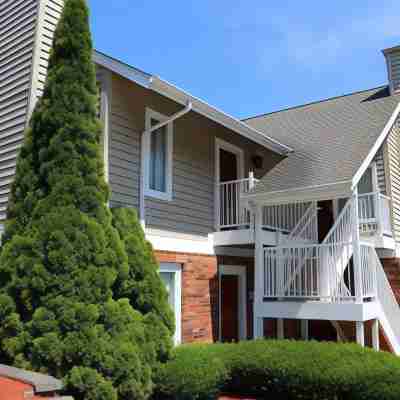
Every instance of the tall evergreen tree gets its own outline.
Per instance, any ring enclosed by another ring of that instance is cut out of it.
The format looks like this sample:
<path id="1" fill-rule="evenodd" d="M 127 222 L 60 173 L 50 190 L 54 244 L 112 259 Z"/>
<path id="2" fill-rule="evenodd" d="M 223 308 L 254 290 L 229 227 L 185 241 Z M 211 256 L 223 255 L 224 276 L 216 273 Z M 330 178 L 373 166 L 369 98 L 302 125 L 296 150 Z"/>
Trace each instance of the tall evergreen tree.
<path id="1" fill-rule="evenodd" d="M 156 264 L 150 248 L 132 211 L 114 211 L 115 219 L 107 207 L 108 189 L 104 179 L 100 145 L 101 127 L 97 117 L 97 92 L 95 70 L 92 60 L 92 44 L 88 21 L 88 10 L 85 0 L 67 0 L 55 35 L 44 92 L 35 109 L 20 153 L 8 211 L 8 219 L 0 259 L 0 324 L 1 356 L 4 361 L 22 367 L 46 372 L 64 379 L 68 391 L 78 399 L 146 399 L 152 390 L 152 366 L 169 355 L 173 327 L 172 316 L 167 304 L 167 294 L 156 271 Z"/>

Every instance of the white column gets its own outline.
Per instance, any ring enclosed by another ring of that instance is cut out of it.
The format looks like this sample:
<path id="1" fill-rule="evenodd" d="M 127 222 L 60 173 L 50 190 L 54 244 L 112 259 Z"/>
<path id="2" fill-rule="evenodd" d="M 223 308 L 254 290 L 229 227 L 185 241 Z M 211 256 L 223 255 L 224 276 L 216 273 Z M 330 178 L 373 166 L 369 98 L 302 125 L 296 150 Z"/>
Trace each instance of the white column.
<path id="1" fill-rule="evenodd" d="M 253 305 L 254 309 L 254 320 L 253 322 L 254 338 L 258 338 L 263 336 L 263 330 L 261 327 L 263 322 L 262 313 L 263 300 L 264 288 L 263 284 L 264 280 L 264 253 L 262 239 L 262 211 L 261 206 L 257 205 L 254 208 L 254 218 L 255 224 L 254 229 L 255 251 L 254 292 L 254 301 Z"/>
<path id="2" fill-rule="evenodd" d="M 373 349 L 377 351 L 381 350 L 380 349 L 379 336 L 379 321 L 378 319 L 374 319 L 373 321 L 372 328 L 372 341 Z"/>
<path id="3" fill-rule="evenodd" d="M 307 320 L 301 320 L 301 336 L 303 340 L 308 341 L 309 339 L 309 321 Z"/>
<path id="4" fill-rule="evenodd" d="M 255 318 L 254 321 L 254 333 L 253 335 L 254 339 L 259 339 L 264 337 L 264 319 L 262 318 Z"/>
<path id="5" fill-rule="evenodd" d="M 362 297 L 363 293 L 362 286 L 361 260 L 360 240 L 359 233 L 358 200 L 358 190 L 356 187 L 353 192 L 352 205 L 352 230 L 353 252 L 354 271 L 355 283 L 355 291 L 356 299 L 357 303 L 362 303 L 363 299 Z"/>
<path id="6" fill-rule="evenodd" d="M 364 322 L 362 321 L 356 321 L 356 336 L 357 344 L 358 344 L 363 347 L 365 346 L 365 339 L 364 326 Z"/>
<path id="7" fill-rule="evenodd" d="M 278 319 L 277 320 L 277 338 L 280 339 L 284 339 L 284 319 L 280 318 Z"/>

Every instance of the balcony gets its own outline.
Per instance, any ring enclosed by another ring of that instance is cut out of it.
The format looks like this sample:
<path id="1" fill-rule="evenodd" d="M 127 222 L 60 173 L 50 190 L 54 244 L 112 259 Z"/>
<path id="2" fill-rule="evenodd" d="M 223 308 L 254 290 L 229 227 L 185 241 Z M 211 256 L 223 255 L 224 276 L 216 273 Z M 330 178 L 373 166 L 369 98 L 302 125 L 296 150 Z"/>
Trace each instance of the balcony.
<path id="1" fill-rule="evenodd" d="M 216 231 L 214 234 L 214 241 L 215 245 L 245 245 L 254 243 L 254 215 L 248 203 L 242 196 L 247 193 L 257 184 L 257 180 L 251 174 L 248 178 L 240 180 L 218 183 L 216 186 L 216 213 L 215 217 L 216 223 Z M 266 206 L 262 208 L 262 225 L 263 243 L 274 246 L 283 238 L 288 238 L 290 234 L 308 210 L 311 203 L 297 203 L 295 204 L 290 204 L 271 206 Z"/>
<path id="2" fill-rule="evenodd" d="M 391 198 L 378 192 L 374 193 L 362 194 L 358 195 L 358 208 L 359 212 L 360 234 L 375 234 L 377 233 L 385 235 L 392 236 L 391 217 Z"/>

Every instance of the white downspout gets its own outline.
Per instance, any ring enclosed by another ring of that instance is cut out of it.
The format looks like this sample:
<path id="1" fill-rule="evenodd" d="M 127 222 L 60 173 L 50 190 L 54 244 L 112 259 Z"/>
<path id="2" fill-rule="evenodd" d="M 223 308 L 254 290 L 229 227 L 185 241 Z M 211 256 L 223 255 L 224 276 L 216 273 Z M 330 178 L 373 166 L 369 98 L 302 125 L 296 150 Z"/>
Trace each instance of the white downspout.
<path id="1" fill-rule="evenodd" d="M 193 107 L 191 102 L 188 102 L 186 107 L 171 116 L 167 119 L 153 126 L 149 129 L 144 131 L 141 136 L 141 173 L 140 190 L 139 213 L 140 222 L 144 231 L 146 225 L 145 216 L 145 172 L 145 164 L 146 160 L 145 153 L 145 139 L 144 141 L 145 136 L 156 130 L 157 130 L 183 116 L 192 110 Z"/>

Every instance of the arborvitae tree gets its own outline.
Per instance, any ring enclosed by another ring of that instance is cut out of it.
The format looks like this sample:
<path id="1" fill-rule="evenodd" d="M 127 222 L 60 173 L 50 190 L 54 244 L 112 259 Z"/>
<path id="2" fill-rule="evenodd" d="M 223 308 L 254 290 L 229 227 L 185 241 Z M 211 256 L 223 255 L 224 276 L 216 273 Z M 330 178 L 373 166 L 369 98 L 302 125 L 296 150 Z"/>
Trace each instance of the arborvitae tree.
<path id="1" fill-rule="evenodd" d="M 67 0 L 55 35 L 44 92 L 34 111 L 19 157 L 8 212 L 8 219 L 0 259 L 0 357 L 2 361 L 26 368 L 50 373 L 65 380 L 67 391 L 78 399 L 145 399 L 152 391 L 152 366 L 168 356 L 173 328 L 166 292 L 156 271 L 157 265 L 138 223 L 131 212 L 116 210 L 114 222 L 107 206 L 108 189 L 104 179 L 100 145 L 101 127 L 97 117 L 97 92 L 95 70 L 92 60 L 92 44 L 88 21 L 88 10 L 85 0 Z"/>

